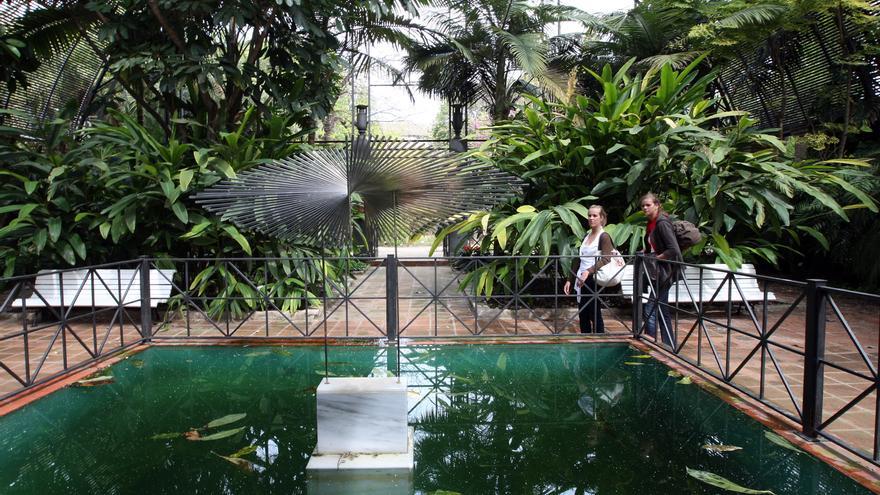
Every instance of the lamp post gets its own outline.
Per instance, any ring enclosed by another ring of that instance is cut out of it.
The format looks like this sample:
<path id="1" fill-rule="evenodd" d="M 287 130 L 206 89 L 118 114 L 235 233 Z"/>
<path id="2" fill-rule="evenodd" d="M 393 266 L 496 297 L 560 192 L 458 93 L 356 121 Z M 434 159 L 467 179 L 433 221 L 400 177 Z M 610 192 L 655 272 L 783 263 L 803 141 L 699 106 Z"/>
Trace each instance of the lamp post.
<path id="1" fill-rule="evenodd" d="M 461 138 L 461 133 L 464 121 L 463 117 L 464 111 L 464 105 L 460 103 L 455 103 L 450 105 L 451 111 L 451 123 L 454 136 L 450 139 L 449 150 L 457 152 L 463 152 L 467 150 L 467 147 Z"/>
<path id="2" fill-rule="evenodd" d="M 358 130 L 359 135 L 363 135 L 367 132 L 368 122 L 367 112 L 368 106 L 366 105 L 356 105 L 356 119 L 354 123 L 355 126 Z"/>

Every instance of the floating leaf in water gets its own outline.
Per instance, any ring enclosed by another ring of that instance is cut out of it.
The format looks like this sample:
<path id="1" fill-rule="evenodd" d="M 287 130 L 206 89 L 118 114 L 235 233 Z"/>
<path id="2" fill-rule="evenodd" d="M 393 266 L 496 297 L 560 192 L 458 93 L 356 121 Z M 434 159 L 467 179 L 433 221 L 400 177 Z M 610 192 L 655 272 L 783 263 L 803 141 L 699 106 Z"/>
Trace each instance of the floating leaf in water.
<path id="1" fill-rule="evenodd" d="M 637 355 L 629 356 L 629 358 L 642 359 L 650 359 L 652 356 L 648 354 L 641 354 Z"/>
<path id="2" fill-rule="evenodd" d="M 222 431 L 209 435 L 205 436 L 201 436 L 197 431 L 190 431 L 185 435 L 188 440 L 199 441 L 210 441 L 217 440 L 225 438 L 230 437 L 239 433 L 245 429 L 245 427 L 240 427 L 238 428 Z M 195 433 L 195 436 L 190 434 Z"/>
<path id="3" fill-rule="evenodd" d="M 686 467 L 687 474 L 692 477 L 707 484 L 729 491 L 747 494 L 759 494 L 776 495 L 771 490 L 757 490 L 744 487 L 733 482 L 714 473 L 693 469 Z"/>
<path id="4" fill-rule="evenodd" d="M 220 455 L 215 452 L 211 452 L 216 456 L 229 462 L 241 470 L 248 473 L 253 473 L 255 469 L 254 463 L 248 460 L 239 457 L 229 456 L 224 456 Z"/>
<path id="5" fill-rule="evenodd" d="M 775 444 L 779 446 L 798 453 L 802 453 L 803 451 L 791 443 L 786 439 L 782 437 L 774 432 L 770 431 L 766 431 L 764 435 L 768 440 Z"/>
<path id="6" fill-rule="evenodd" d="M 318 369 L 320 370 L 315 370 L 315 373 L 322 376 L 327 375 L 327 376 L 336 377 L 340 376 L 340 375 L 331 371 L 327 371 L 326 373 L 323 369 Z"/>
<path id="7" fill-rule="evenodd" d="M 231 414 L 214 420 L 205 425 L 202 429 L 206 429 L 219 427 L 236 422 L 246 417 L 247 413 L 240 413 L 236 414 Z"/>
<path id="8" fill-rule="evenodd" d="M 742 447 L 737 446 L 733 445 L 717 444 L 706 444 L 701 447 L 710 452 L 714 452 L 718 453 L 729 452 L 735 451 L 742 450 Z"/>
<path id="9" fill-rule="evenodd" d="M 269 354 L 269 352 L 267 351 L 253 351 L 255 352 L 251 352 L 244 354 L 244 357 L 254 357 L 265 356 Z"/>
<path id="10" fill-rule="evenodd" d="M 80 387 L 90 387 L 109 384 L 114 382 L 115 380 L 113 376 L 100 376 L 93 378 L 80 380 L 75 382 L 74 385 Z"/>
<path id="11" fill-rule="evenodd" d="M 293 355 L 293 353 L 287 350 L 282 347 L 283 348 L 278 348 L 272 349 L 271 353 L 277 355 L 288 357 L 294 356 Z"/>
<path id="12" fill-rule="evenodd" d="M 144 361 L 140 359 L 132 359 L 131 362 L 132 366 L 136 368 L 143 368 L 144 364 Z"/>
<path id="13" fill-rule="evenodd" d="M 502 352 L 499 356 L 496 364 L 499 369 L 503 371 L 506 369 L 507 361 L 508 358 L 507 353 Z"/>
<path id="14" fill-rule="evenodd" d="M 184 436 L 184 434 L 182 433 L 162 433 L 149 437 L 153 440 L 163 440 L 177 438 Z"/>
<path id="15" fill-rule="evenodd" d="M 682 374 L 674 370 L 671 370 L 667 372 L 667 374 L 668 376 L 678 378 L 683 376 Z"/>
<path id="16" fill-rule="evenodd" d="M 625 365 L 634 366 L 641 366 L 645 364 L 646 363 L 640 362 L 624 362 Z"/>
<path id="17" fill-rule="evenodd" d="M 678 384 L 688 385 L 692 383 L 692 379 L 690 377 L 686 376 L 681 379 L 675 382 Z"/>
<path id="18" fill-rule="evenodd" d="M 257 451 L 258 447 L 255 445 L 248 445 L 227 457 L 238 458 L 243 457 Z"/>

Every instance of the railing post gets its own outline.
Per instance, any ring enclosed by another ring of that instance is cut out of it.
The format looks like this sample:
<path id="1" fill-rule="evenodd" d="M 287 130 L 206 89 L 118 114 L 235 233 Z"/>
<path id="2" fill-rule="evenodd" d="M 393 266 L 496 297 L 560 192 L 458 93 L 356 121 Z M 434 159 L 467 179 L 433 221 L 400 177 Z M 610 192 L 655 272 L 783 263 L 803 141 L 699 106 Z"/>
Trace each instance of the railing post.
<path id="1" fill-rule="evenodd" d="M 806 302 L 804 379 L 802 421 L 802 434 L 809 438 L 816 438 L 822 420 L 823 402 L 823 390 L 824 380 L 822 360 L 824 359 L 825 343 L 826 295 L 824 288 L 827 281 L 815 279 L 807 279 Z"/>
<path id="2" fill-rule="evenodd" d="M 643 284 L 644 262 L 644 254 L 640 252 L 636 254 L 633 264 L 633 302 L 632 327 L 633 335 L 636 339 L 640 339 L 643 314 L 642 300 L 641 296 L 643 292 L 642 286 Z"/>
<path id="3" fill-rule="evenodd" d="M 142 255 L 139 268 L 140 274 L 140 293 L 141 299 L 140 303 L 141 331 L 142 338 L 146 341 L 150 341 L 152 334 L 152 319 L 151 308 L 150 285 L 150 261 L 148 257 Z"/>
<path id="4" fill-rule="evenodd" d="M 398 330 L 398 291 L 397 260 L 393 254 L 388 254 L 386 260 L 386 336 L 388 340 L 396 339 Z"/>

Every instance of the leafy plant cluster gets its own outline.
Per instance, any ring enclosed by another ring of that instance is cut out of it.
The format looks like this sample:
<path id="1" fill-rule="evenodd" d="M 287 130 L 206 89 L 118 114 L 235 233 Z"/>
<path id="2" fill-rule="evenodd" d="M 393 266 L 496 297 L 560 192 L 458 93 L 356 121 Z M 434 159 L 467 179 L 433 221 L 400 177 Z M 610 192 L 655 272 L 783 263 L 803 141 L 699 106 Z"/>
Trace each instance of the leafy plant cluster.
<path id="1" fill-rule="evenodd" d="M 753 127 L 755 122 L 742 112 L 717 112 L 715 101 L 705 96 L 714 74 L 699 75 L 695 70 L 701 57 L 678 72 L 669 65 L 630 75 L 630 63 L 613 73 L 609 66 L 592 76 L 603 90 L 595 97 L 576 96 L 568 103 L 550 103 L 531 97 L 518 118 L 492 127 L 493 136 L 472 156 L 492 162 L 528 181 L 523 207 L 507 204 L 495 210 L 473 215 L 443 232 L 485 231 L 481 251 L 545 257 L 554 254 L 573 256 L 583 236 L 588 202 L 602 203 L 611 216 L 609 230 L 616 244 L 629 253 L 641 248 L 645 220 L 636 203 L 640 195 L 652 190 L 666 199 L 665 208 L 671 215 L 691 221 L 707 234 L 704 241 L 691 249 L 691 254 L 737 266 L 747 259 L 760 259 L 776 264 L 782 251 L 794 251 L 804 234 L 828 247 L 828 240 L 796 206 L 798 199 L 807 196 L 819 202 L 822 211 L 848 220 L 847 210 L 866 209 L 876 213 L 877 205 L 863 187 L 863 180 L 872 174 L 867 162 L 851 159 L 795 160 L 793 142 L 786 143 Z M 494 260 L 468 275 L 479 278 L 478 288 L 491 293 L 492 280 L 535 273 L 544 262 L 538 259 L 529 264 Z"/>
<path id="2" fill-rule="evenodd" d="M 264 308 L 270 302 L 285 311 L 293 311 L 324 290 L 323 280 L 339 278 L 341 270 L 331 264 L 324 266 L 301 259 L 318 256 L 315 248 L 288 243 L 253 232 L 241 233 L 234 225 L 204 211 L 190 199 L 192 193 L 267 160 L 285 157 L 305 146 L 298 141 L 303 131 L 294 132 L 290 117 L 278 116 L 258 122 L 249 110 L 233 131 L 220 133 L 220 140 L 199 145 L 181 142 L 174 135 L 166 142 L 127 114 L 110 111 L 112 122 L 99 122 L 74 137 L 65 134 L 66 122 L 61 120 L 48 124 L 40 144 L 23 142 L 17 133 L 8 129 L 0 146 L 0 176 L 0 255 L 4 276 L 29 273 L 45 268 L 95 264 L 146 255 L 162 258 L 201 258 L 190 269 L 190 295 L 210 298 L 209 313 L 240 315 L 251 309 Z M 274 258 L 267 261 L 228 263 L 211 259 L 241 257 Z"/>

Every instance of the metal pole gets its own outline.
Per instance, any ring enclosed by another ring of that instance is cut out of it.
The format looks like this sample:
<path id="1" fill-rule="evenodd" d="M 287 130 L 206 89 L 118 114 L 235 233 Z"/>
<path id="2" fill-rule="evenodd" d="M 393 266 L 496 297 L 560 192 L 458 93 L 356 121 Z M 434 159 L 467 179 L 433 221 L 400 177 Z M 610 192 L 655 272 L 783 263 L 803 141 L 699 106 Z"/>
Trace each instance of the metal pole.
<path id="1" fill-rule="evenodd" d="M 321 280 L 323 285 L 322 289 L 323 297 L 323 310 L 324 316 L 323 320 L 324 334 L 324 377 L 325 383 L 329 383 L 329 359 L 328 352 L 327 307 L 327 299 L 328 285 L 326 279 L 326 269 L 325 252 L 323 240 L 322 239 L 321 252 Z M 308 308 L 306 308 L 306 312 L 308 312 Z"/>
<path id="2" fill-rule="evenodd" d="M 142 255 L 140 263 L 140 286 L 141 304 L 140 308 L 141 318 L 141 335 L 145 342 L 151 341 L 152 331 L 151 298 L 150 293 L 150 259 Z"/>
<path id="3" fill-rule="evenodd" d="M 643 316 L 642 299 L 643 288 L 642 287 L 644 268 L 644 253 L 639 253 L 634 257 L 633 270 L 633 301 L 632 330 L 635 338 L 639 339 L 641 335 L 642 320 Z"/>
<path id="4" fill-rule="evenodd" d="M 806 303 L 804 379 L 803 397 L 802 434 L 809 438 L 816 438 L 822 420 L 823 398 L 823 384 L 824 380 L 822 359 L 824 359 L 825 339 L 826 295 L 823 288 L 828 281 L 816 279 L 808 279 L 806 290 Z"/>
<path id="5" fill-rule="evenodd" d="M 393 341 L 397 338 L 398 328 L 398 289 L 397 266 L 397 260 L 394 255 L 388 254 L 386 258 L 386 324 L 387 322 L 386 336 L 389 342 Z"/>

